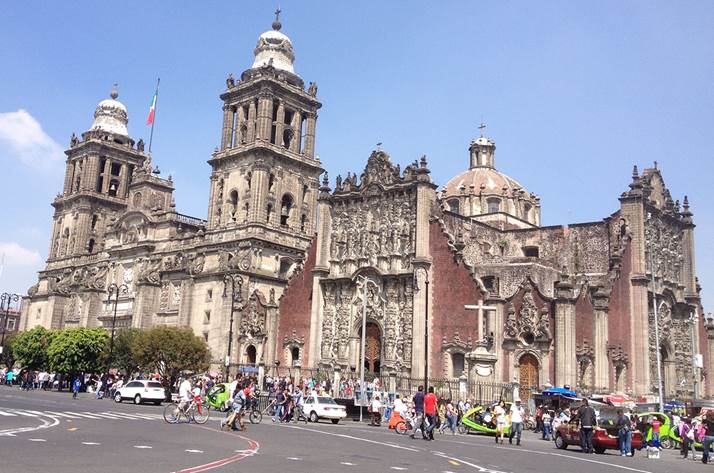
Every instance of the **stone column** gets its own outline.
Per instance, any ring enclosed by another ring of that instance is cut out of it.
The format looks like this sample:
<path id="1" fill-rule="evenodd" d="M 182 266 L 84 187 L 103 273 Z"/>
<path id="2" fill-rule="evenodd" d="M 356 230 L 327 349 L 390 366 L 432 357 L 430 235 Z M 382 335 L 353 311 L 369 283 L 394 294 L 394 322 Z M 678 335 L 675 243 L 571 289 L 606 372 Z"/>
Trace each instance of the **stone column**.
<path id="1" fill-rule="evenodd" d="M 66 165 L 66 170 L 63 190 L 63 194 L 66 195 L 70 194 L 72 190 L 72 185 L 74 173 L 74 162 L 68 159 Z"/>
<path id="2" fill-rule="evenodd" d="M 255 162 L 255 164 L 252 170 L 252 177 L 250 201 L 249 221 L 264 223 L 266 216 L 266 207 L 267 203 L 266 199 L 268 191 L 268 166 L 261 160 Z"/>
<path id="3" fill-rule="evenodd" d="M 301 122 L 301 115 L 297 110 L 293 115 L 291 125 L 293 132 L 293 139 L 292 139 L 289 147 L 290 151 L 297 153 L 299 152 L 301 136 L 301 132 L 300 128 Z"/>
<path id="4" fill-rule="evenodd" d="M 247 139 L 247 143 L 253 143 L 256 138 L 256 128 L 257 130 L 256 121 L 256 115 L 257 113 L 256 108 L 256 104 L 255 100 L 251 100 L 249 106 L 248 114 Z"/>
<path id="5" fill-rule="evenodd" d="M 107 158 L 105 161 L 105 165 L 103 171 L 104 178 L 103 180 L 101 192 L 103 194 L 108 194 L 109 186 L 111 178 L 111 160 Z"/>
<path id="6" fill-rule="evenodd" d="M 257 131 L 256 135 L 256 139 L 267 141 L 269 141 L 272 121 L 272 117 L 273 99 L 268 91 L 261 91 L 258 101 Z"/>
<path id="7" fill-rule="evenodd" d="M 127 173 L 128 169 L 126 164 L 122 164 L 120 168 L 119 183 L 117 193 L 117 197 L 122 199 L 127 197 L 127 193 L 128 179 Z"/>
<path id="8" fill-rule="evenodd" d="M 215 216 L 215 203 L 217 187 L 218 177 L 215 173 L 210 176 L 210 188 L 207 218 L 208 224 L 208 228 L 211 229 L 218 225 L 214 222 Z"/>
<path id="9" fill-rule="evenodd" d="M 309 353 L 306 366 L 311 367 L 316 366 L 320 359 L 321 353 L 321 338 L 322 320 L 323 300 L 321 288 L 321 279 L 329 275 L 329 267 L 331 232 L 331 217 L 330 188 L 324 180 L 318 199 L 318 219 L 319 223 L 317 239 L 316 261 L 313 273 L 312 298 L 309 338 Z"/>
<path id="10" fill-rule="evenodd" d="M 600 289 L 593 294 L 594 324 L 594 349 L 595 353 L 594 368 L 594 385 L 596 391 L 604 393 L 609 391 L 609 373 L 610 363 L 607 355 L 608 333 L 608 317 L 609 295 Z"/>
<path id="11" fill-rule="evenodd" d="M 221 149 L 224 150 L 228 148 L 232 147 L 234 131 L 234 107 L 224 104 L 223 109 L 224 113 L 223 120 L 223 126 L 221 142 Z"/>
<path id="12" fill-rule="evenodd" d="M 280 341 L 278 340 L 279 326 L 278 310 L 277 306 L 272 306 L 267 308 L 266 323 L 266 327 L 267 339 L 264 345 L 263 360 L 267 366 L 273 366 L 274 362 L 277 358 L 277 351 Z M 260 361 L 260 359 L 255 361 Z"/>
<path id="13" fill-rule="evenodd" d="M 274 144 L 280 147 L 283 147 L 283 139 L 284 123 L 285 113 L 284 102 L 281 100 L 279 100 L 278 105 L 277 116 L 275 122 L 276 129 L 275 140 Z"/>
<path id="14" fill-rule="evenodd" d="M 247 143 L 242 141 L 247 141 L 247 132 L 244 140 L 241 139 L 241 129 L 245 124 L 246 126 L 247 118 L 245 109 L 242 105 L 237 107 L 236 115 L 237 123 L 234 128 L 234 146 L 241 146 Z"/>
<path id="15" fill-rule="evenodd" d="M 304 154 L 312 159 L 314 157 L 315 145 L 316 121 L 317 119 L 317 113 L 313 112 L 307 112 L 306 128 L 305 137 L 305 147 Z"/>
<path id="16" fill-rule="evenodd" d="M 556 371 L 554 385 L 559 386 L 568 385 L 575 386 L 577 379 L 575 313 L 575 306 L 576 300 L 573 287 L 566 274 L 562 280 L 556 283 L 555 324 Z"/>

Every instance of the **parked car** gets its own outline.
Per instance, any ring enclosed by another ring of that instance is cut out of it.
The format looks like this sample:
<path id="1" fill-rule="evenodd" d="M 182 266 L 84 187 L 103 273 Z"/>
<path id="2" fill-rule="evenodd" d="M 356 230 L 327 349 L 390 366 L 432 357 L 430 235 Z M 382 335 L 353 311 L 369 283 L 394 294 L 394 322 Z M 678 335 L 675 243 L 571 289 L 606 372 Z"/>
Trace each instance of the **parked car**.
<path id="1" fill-rule="evenodd" d="M 599 454 L 604 453 L 607 449 L 619 450 L 619 440 L 616 428 L 608 423 L 603 426 L 594 427 L 592 443 L 594 451 Z M 580 427 L 576 422 L 572 421 L 570 422 L 561 424 L 556 431 L 554 440 L 557 447 L 561 449 L 565 449 L 570 445 L 581 445 Z M 632 431 L 632 455 L 642 447 L 642 433 L 638 430 Z"/>
<path id="2" fill-rule="evenodd" d="M 134 380 L 129 382 L 115 392 L 114 398 L 115 402 L 119 403 L 123 400 L 131 399 L 136 405 L 146 402 L 152 402 L 156 405 L 160 405 L 165 398 L 165 391 L 161 383 L 157 381 L 147 380 Z"/>
<path id="3" fill-rule="evenodd" d="M 347 415 L 345 406 L 337 404 L 332 397 L 326 396 L 317 396 L 309 395 L 305 400 L 303 407 L 303 411 L 308 417 L 311 422 L 317 422 L 323 418 L 331 420 L 333 424 L 337 424 L 340 420 L 345 418 Z"/>

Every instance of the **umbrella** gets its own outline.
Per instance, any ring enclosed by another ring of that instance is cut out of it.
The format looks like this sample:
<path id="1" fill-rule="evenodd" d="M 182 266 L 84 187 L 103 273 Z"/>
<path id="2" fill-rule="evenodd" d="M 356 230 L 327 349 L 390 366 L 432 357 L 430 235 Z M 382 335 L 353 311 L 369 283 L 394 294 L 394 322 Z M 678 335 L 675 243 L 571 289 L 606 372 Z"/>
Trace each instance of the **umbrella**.
<path id="1" fill-rule="evenodd" d="M 561 395 L 571 397 L 575 397 L 577 396 L 576 392 L 575 392 L 571 390 L 559 387 L 553 387 L 542 391 L 542 394 L 547 395 Z"/>

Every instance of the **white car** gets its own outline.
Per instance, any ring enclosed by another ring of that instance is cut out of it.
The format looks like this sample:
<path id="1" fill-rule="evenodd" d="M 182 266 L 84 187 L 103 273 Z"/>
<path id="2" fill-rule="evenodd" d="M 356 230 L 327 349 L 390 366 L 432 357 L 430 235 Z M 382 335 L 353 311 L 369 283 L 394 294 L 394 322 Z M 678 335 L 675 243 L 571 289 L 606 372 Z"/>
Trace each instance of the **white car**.
<path id="1" fill-rule="evenodd" d="M 136 404 L 140 404 L 143 402 L 152 402 L 156 405 L 160 405 L 165 398 L 165 391 L 160 382 L 149 380 L 134 380 L 119 388 L 115 393 L 114 398 L 115 402 L 119 403 L 126 399 L 131 399 Z"/>
<path id="2" fill-rule="evenodd" d="M 347 415 L 345 406 L 337 404 L 331 396 L 316 396 L 310 395 L 305 400 L 303 407 L 303 411 L 308 417 L 311 422 L 318 422 L 320 418 L 330 419 L 333 424 L 337 424 L 340 419 L 344 419 Z"/>

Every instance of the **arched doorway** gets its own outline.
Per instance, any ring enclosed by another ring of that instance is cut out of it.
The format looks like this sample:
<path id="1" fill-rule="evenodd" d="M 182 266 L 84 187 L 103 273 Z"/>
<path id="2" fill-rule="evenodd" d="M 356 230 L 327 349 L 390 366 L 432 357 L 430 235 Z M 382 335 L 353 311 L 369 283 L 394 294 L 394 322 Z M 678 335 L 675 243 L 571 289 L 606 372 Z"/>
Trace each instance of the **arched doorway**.
<path id="1" fill-rule="evenodd" d="M 519 361 L 519 381 L 520 385 L 519 392 L 520 399 L 526 403 L 530 399 L 532 390 L 538 389 L 539 383 L 539 363 L 536 357 L 532 353 L 527 353 L 522 356 Z"/>
<path id="2" fill-rule="evenodd" d="M 257 355 L 257 351 L 255 346 L 253 345 L 249 345 L 246 349 L 244 359 L 246 364 L 256 364 Z"/>
<path id="3" fill-rule="evenodd" d="M 381 366 L 381 331 L 378 325 L 372 322 L 367 322 L 366 327 L 365 354 L 365 371 L 376 374 L 380 372 Z M 361 339 L 361 327 L 359 334 Z M 361 357 L 361 350 L 360 352 L 360 359 Z"/>

